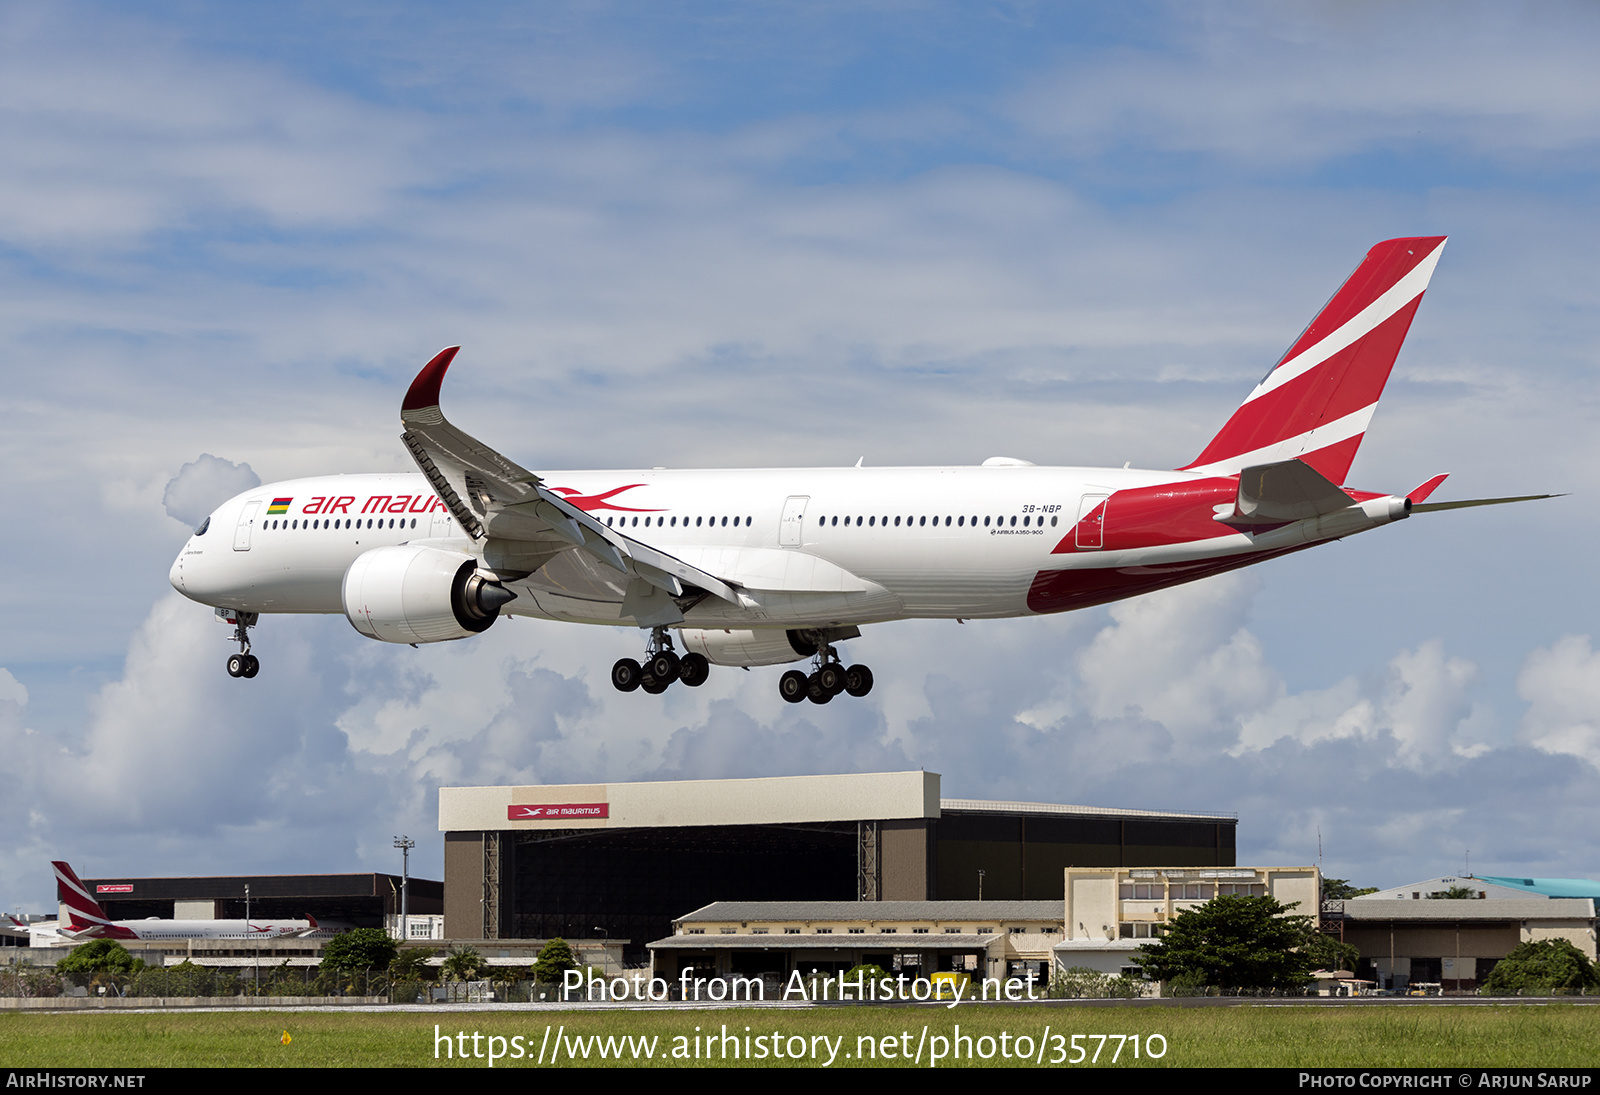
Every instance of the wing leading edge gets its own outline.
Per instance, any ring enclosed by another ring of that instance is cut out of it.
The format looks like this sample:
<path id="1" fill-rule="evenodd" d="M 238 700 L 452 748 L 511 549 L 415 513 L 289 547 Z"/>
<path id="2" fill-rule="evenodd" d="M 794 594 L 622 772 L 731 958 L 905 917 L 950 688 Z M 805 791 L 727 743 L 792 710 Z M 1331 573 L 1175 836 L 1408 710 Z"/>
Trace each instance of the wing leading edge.
<path id="1" fill-rule="evenodd" d="M 503 580 L 518 580 L 538 570 L 563 551 L 578 550 L 630 580 L 623 606 L 644 625 L 680 623 L 684 616 L 672 598 L 693 597 L 698 589 L 738 607 L 742 602 L 734 588 L 714 575 L 611 529 L 544 486 L 542 479 L 451 424 L 443 415 L 438 402 L 442 380 L 459 347 L 448 347 L 433 358 L 416 376 L 401 405 L 402 441 L 460 526 L 480 545 L 484 563 Z"/>

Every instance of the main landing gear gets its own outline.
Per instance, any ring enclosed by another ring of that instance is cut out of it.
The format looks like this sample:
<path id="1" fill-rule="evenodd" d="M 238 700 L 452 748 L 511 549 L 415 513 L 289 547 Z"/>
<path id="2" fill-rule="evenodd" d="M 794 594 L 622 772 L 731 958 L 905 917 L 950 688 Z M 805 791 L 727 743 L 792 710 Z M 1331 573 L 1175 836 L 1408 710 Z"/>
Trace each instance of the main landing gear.
<path id="1" fill-rule="evenodd" d="M 779 695 L 790 704 L 808 699 L 815 704 L 826 704 L 842 692 L 855 697 L 864 697 L 871 691 L 873 684 L 873 672 L 865 665 L 853 665 L 847 668 L 842 663 L 833 647 L 825 641 L 818 641 L 815 657 L 816 668 L 809 676 L 800 670 L 789 670 L 779 680 Z"/>
<path id="2" fill-rule="evenodd" d="M 235 629 L 230 641 L 239 642 L 240 652 L 229 657 L 227 663 L 227 671 L 230 676 L 236 678 L 254 678 L 258 673 L 260 666 L 259 660 L 250 652 L 249 628 L 255 625 L 258 619 L 258 613 L 250 612 L 240 612 L 228 609 L 217 609 L 217 615 L 222 621 L 234 623 Z"/>
<path id="3" fill-rule="evenodd" d="M 661 694 L 676 680 L 690 687 L 699 687 L 709 678 L 710 663 L 703 655 L 691 652 L 680 657 L 674 650 L 672 640 L 664 625 L 653 628 L 643 663 L 629 658 L 619 659 L 612 668 L 611 677 L 614 688 L 625 693 L 641 688 L 649 694 Z"/>

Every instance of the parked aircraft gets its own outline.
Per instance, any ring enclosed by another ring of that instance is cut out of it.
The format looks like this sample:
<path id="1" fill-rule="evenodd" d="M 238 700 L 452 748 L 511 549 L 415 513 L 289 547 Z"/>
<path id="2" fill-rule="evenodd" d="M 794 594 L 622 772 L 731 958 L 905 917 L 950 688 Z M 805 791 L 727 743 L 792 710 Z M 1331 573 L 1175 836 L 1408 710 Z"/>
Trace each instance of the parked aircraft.
<path id="1" fill-rule="evenodd" d="M 442 350 L 416 376 L 401 404 L 402 439 L 421 474 L 336 476 L 275 483 L 243 493 L 219 507 L 192 535 L 170 571 L 172 585 L 234 625 L 230 675 L 257 675 L 248 632 L 262 613 L 343 613 L 361 634 L 380 641 L 415 644 L 465 638 L 489 629 L 501 614 L 648 630 L 644 659 L 621 658 L 611 669 L 615 688 L 660 693 L 675 682 L 702 685 L 712 664 L 751 667 L 813 660 L 811 673 L 791 669 L 778 682 L 784 700 L 826 703 L 842 692 L 864 697 L 874 684 L 867 665 L 843 665 L 836 646 L 869 625 L 910 618 L 990 619 L 1062 612 L 1130 597 L 1253 564 L 1434 510 L 1526 500 L 1512 497 L 1428 504 L 1443 474 L 1402 495 L 1359 490 L 1343 485 L 1444 244 L 1443 236 L 1378 243 L 1195 460 L 1176 470 L 1041 467 L 1003 456 L 969 467 L 532 472 L 450 424 L 440 409 L 440 386 L 458 348 Z"/>
<path id="2" fill-rule="evenodd" d="M 112 921 L 66 862 L 56 861 L 52 863 L 57 879 L 58 899 L 65 913 L 65 922 L 56 925 L 56 934 L 71 939 L 103 938 L 151 940 L 205 938 L 234 939 L 258 939 L 324 937 L 338 934 L 337 930 L 319 925 L 314 918 L 299 920 L 184 920 L 151 918 L 139 920 Z"/>

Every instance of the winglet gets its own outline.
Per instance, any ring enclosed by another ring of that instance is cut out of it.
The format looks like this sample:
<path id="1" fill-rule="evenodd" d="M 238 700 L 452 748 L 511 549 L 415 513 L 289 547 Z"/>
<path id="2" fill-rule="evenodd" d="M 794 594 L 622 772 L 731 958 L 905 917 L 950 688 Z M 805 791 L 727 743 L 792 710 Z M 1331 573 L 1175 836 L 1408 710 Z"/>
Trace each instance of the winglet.
<path id="1" fill-rule="evenodd" d="M 1414 505 L 1424 502 L 1448 476 L 1449 472 L 1434 476 L 1413 490 L 1406 497 L 1408 501 Z"/>
<path id="2" fill-rule="evenodd" d="M 451 346 L 441 351 L 423 367 L 411 384 L 402 403 L 402 411 L 416 410 L 439 405 L 440 391 L 444 376 L 460 346 Z"/>

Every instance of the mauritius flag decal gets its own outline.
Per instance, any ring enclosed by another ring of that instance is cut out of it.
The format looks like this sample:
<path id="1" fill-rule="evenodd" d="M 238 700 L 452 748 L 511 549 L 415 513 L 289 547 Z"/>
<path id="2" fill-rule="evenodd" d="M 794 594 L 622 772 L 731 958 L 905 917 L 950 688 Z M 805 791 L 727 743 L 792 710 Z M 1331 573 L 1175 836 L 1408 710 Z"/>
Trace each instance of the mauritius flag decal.
<path id="1" fill-rule="evenodd" d="M 283 498 L 275 498 L 271 503 L 267 511 L 267 515 L 278 515 L 287 513 L 292 500 L 292 496 Z"/>

